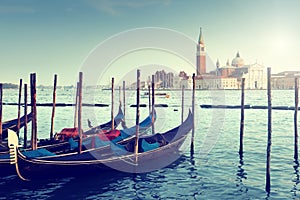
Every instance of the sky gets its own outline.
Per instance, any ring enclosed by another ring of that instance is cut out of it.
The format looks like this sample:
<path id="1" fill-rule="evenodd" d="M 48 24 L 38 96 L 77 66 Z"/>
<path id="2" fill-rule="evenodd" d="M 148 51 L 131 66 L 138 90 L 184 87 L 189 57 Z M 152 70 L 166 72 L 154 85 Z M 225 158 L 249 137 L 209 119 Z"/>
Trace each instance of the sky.
<path id="1" fill-rule="evenodd" d="M 225 65 L 227 58 L 231 62 L 238 50 L 246 64 L 259 63 L 272 68 L 273 73 L 291 70 L 300 70 L 300 27 L 299 14 L 300 0 L 191 0 L 187 1 L 177 0 L 54 0 L 50 1 L 30 0 L 0 0 L 0 82 L 7 83 L 18 83 L 21 77 L 24 82 L 28 82 L 30 73 L 37 73 L 37 85 L 52 85 L 54 73 L 58 75 L 58 85 L 74 85 L 78 79 L 78 72 L 83 71 L 90 65 L 86 77 L 84 71 L 84 80 L 88 81 L 92 75 L 100 83 L 107 83 L 113 75 L 120 80 L 129 72 L 136 68 L 142 68 L 142 74 L 147 77 L 152 70 L 156 70 L 155 65 L 163 65 L 177 72 L 184 70 L 189 73 L 193 73 L 195 62 L 196 44 L 201 26 L 207 53 L 209 65 L 213 68 L 218 58 L 221 65 Z"/>

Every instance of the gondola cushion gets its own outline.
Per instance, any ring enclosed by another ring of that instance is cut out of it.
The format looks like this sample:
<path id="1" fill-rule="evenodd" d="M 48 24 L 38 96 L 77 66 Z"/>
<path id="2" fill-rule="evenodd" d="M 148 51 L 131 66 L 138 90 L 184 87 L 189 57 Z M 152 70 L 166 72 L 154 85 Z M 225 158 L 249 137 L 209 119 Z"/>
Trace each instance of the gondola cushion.
<path id="1" fill-rule="evenodd" d="M 78 148 L 78 142 L 77 142 L 72 138 L 71 137 L 68 141 L 70 145 L 70 150 L 74 150 L 74 149 Z"/>
<path id="2" fill-rule="evenodd" d="M 55 154 L 43 148 L 41 148 L 39 149 L 27 151 L 22 152 L 22 154 L 26 156 L 26 157 L 33 158 L 41 157 L 46 156 L 51 156 L 55 155 Z"/>
<path id="3" fill-rule="evenodd" d="M 142 146 L 143 152 L 149 151 L 157 148 L 160 146 L 158 142 L 153 143 L 149 143 L 144 139 L 142 139 Z"/>
<path id="4" fill-rule="evenodd" d="M 110 131 L 98 134 L 99 138 L 104 141 L 110 141 L 118 137 L 119 135 L 120 137 L 120 130 L 112 130 Z"/>

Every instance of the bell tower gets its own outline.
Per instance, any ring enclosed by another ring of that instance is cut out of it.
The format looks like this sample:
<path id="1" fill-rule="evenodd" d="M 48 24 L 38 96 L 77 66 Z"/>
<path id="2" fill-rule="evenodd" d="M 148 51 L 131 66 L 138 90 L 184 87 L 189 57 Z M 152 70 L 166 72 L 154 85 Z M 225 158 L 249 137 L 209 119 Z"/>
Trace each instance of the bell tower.
<path id="1" fill-rule="evenodd" d="M 200 30 L 198 42 L 197 46 L 196 63 L 197 71 L 197 75 L 201 75 L 206 73 L 206 57 L 205 46 L 202 34 L 202 28 L 200 28 Z"/>

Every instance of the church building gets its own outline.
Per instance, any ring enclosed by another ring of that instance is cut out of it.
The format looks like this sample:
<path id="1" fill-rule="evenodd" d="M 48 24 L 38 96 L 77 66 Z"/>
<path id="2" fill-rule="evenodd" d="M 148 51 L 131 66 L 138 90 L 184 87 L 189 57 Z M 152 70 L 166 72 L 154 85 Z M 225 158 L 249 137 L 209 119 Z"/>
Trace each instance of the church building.
<path id="1" fill-rule="evenodd" d="M 208 73 L 206 71 L 206 54 L 205 45 L 201 27 L 197 44 L 196 63 L 196 89 L 237 89 L 241 88 L 241 82 L 242 78 L 245 78 L 245 89 L 267 89 L 267 76 L 266 67 L 257 63 L 251 64 L 245 64 L 244 59 L 241 57 L 239 52 L 237 52 L 236 57 L 232 59 L 231 65 L 228 59 L 224 66 L 221 66 L 219 60 L 217 60 L 216 65 L 216 69 Z"/>
<path id="2" fill-rule="evenodd" d="M 202 30 L 200 27 L 200 32 L 198 41 L 197 46 L 196 64 L 197 68 L 197 76 L 201 75 L 206 74 L 206 55 L 205 46 L 202 34 Z"/>

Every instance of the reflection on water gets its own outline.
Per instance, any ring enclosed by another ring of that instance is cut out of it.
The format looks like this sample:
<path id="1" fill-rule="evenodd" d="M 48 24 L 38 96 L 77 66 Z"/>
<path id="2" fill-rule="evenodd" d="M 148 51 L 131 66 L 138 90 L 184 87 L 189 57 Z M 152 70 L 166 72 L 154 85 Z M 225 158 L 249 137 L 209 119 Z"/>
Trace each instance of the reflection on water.
<path id="1" fill-rule="evenodd" d="M 247 174 L 243 168 L 244 162 L 240 153 L 240 158 L 238 167 L 236 175 L 237 175 L 236 179 L 237 183 L 236 185 L 238 189 L 238 191 L 243 193 L 247 193 L 248 189 L 244 184 L 243 181 L 247 179 Z"/>
<path id="2" fill-rule="evenodd" d="M 299 168 L 298 170 L 299 166 L 299 162 L 298 160 L 294 160 L 294 164 L 293 166 L 294 170 L 294 174 L 295 176 L 292 181 L 294 183 L 293 187 L 291 191 L 293 195 L 294 199 L 297 195 L 297 191 L 298 193 L 299 189 L 297 189 L 297 186 L 300 181 Z"/>

